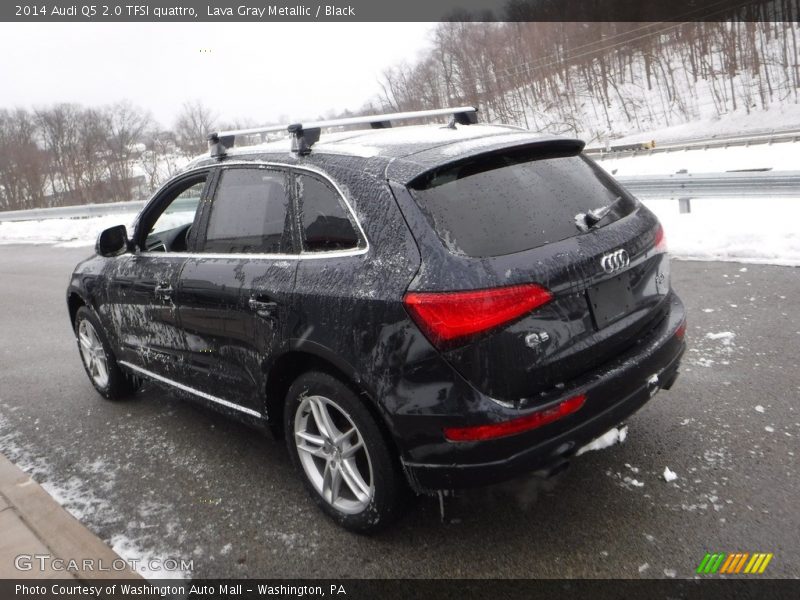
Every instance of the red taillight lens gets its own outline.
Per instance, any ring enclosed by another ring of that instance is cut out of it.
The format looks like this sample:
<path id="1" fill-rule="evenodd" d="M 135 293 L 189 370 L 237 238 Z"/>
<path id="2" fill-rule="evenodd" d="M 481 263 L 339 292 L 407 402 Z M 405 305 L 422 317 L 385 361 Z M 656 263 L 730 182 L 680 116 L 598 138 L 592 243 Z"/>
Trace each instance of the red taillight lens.
<path id="1" fill-rule="evenodd" d="M 663 226 L 659 225 L 657 231 L 656 230 L 655 242 L 654 244 L 656 252 L 662 253 L 666 253 L 668 251 Z"/>
<path id="2" fill-rule="evenodd" d="M 687 325 L 687 323 L 685 319 L 679 326 L 676 330 L 674 336 L 680 339 L 684 339 Z"/>
<path id="3" fill-rule="evenodd" d="M 513 320 L 552 300 L 552 293 L 537 284 L 525 284 L 492 289 L 454 292 L 412 292 L 405 294 L 404 303 L 412 318 L 435 345 L 463 338 L 495 327 Z"/>
<path id="4" fill-rule="evenodd" d="M 444 428 L 444 434 L 446 439 L 457 442 L 486 440 L 510 436 L 537 428 L 561 419 L 578 411 L 585 404 L 586 396 L 582 394 L 566 400 L 554 407 L 508 421 L 492 424 L 466 427 Z"/>

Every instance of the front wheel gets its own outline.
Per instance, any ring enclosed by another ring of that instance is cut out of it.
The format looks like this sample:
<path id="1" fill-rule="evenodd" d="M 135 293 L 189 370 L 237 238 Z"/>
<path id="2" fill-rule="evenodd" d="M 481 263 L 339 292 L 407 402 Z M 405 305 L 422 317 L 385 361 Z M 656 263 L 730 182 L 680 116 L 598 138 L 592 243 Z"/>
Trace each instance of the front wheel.
<path id="1" fill-rule="evenodd" d="M 81 358 L 86 372 L 93 386 L 105 398 L 111 400 L 119 400 L 131 396 L 139 386 L 139 380 L 121 370 L 117 362 L 107 338 L 97 317 L 89 308 L 82 306 L 77 312 L 75 320 L 75 331 Z"/>
<path id="2" fill-rule="evenodd" d="M 318 505 L 340 525 L 352 531 L 365 533 L 380 529 L 398 517 L 408 493 L 408 489 L 380 427 L 356 393 L 342 381 L 324 372 L 308 372 L 298 378 L 291 386 L 286 398 L 285 427 L 288 448 L 293 462 L 302 476 L 307 490 Z"/>

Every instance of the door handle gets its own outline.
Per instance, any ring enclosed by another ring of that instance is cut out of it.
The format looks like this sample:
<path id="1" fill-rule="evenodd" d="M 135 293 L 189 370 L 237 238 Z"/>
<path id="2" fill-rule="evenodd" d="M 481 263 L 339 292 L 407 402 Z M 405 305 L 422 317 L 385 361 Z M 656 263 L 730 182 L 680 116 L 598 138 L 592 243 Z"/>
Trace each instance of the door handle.
<path id="1" fill-rule="evenodd" d="M 251 297 L 248 302 L 249 308 L 254 311 L 260 316 L 265 317 L 272 317 L 276 316 L 278 305 L 275 301 L 263 301 L 253 297 Z"/>
<path id="2" fill-rule="evenodd" d="M 168 284 L 159 284 L 155 286 L 154 291 L 156 298 L 163 300 L 170 300 L 174 289 Z"/>

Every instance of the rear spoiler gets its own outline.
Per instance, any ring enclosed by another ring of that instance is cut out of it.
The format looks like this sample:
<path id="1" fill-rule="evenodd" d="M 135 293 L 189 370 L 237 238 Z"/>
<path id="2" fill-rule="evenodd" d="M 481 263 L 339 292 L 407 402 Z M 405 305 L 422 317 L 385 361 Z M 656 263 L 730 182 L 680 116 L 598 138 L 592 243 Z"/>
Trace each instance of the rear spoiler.
<path id="1" fill-rule="evenodd" d="M 509 144 L 507 140 L 501 144 L 476 149 L 472 152 L 467 152 L 446 162 L 440 162 L 431 168 L 424 169 L 408 178 L 406 185 L 414 189 L 425 189 L 440 173 L 472 165 L 476 165 L 476 173 L 481 171 L 479 163 L 486 163 L 486 169 L 490 169 L 498 157 L 517 159 L 521 162 L 526 162 L 531 160 L 578 155 L 583 151 L 585 144 L 582 140 L 569 138 L 549 138 L 545 139 L 527 140 L 517 144 Z M 415 159 L 416 155 L 408 158 Z"/>

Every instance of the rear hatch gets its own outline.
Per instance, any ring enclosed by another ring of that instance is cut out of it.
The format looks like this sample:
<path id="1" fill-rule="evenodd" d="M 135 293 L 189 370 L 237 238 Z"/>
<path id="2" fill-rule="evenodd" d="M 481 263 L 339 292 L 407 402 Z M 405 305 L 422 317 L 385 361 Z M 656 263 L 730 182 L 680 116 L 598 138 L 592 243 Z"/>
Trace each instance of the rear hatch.
<path id="1" fill-rule="evenodd" d="M 485 395 L 517 405 L 545 403 L 572 379 L 595 368 L 644 340 L 666 314 L 669 289 L 669 264 L 661 241 L 664 235 L 656 218 L 592 161 L 579 153 L 583 145 L 578 142 L 498 150 L 450 162 L 417 177 L 406 186 L 424 226 L 414 227 L 424 261 L 405 298 L 406 308 L 425 334 L 461 374 Z"/>

